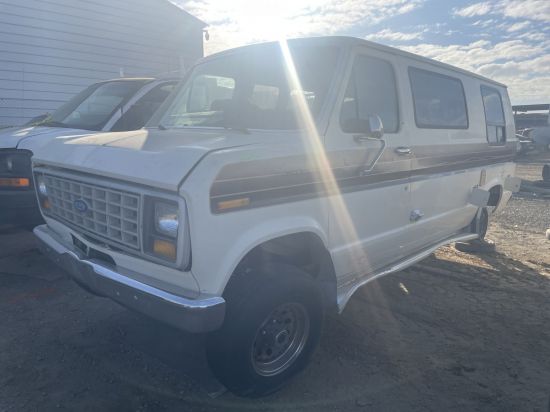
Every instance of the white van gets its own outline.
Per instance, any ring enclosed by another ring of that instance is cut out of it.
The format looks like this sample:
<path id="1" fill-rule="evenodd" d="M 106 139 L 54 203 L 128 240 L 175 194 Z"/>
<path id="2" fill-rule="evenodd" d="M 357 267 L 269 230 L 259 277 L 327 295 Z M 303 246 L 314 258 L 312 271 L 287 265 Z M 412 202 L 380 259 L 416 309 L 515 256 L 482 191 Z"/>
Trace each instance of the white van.
<path id="1" fill-rule="evenodd" d="M 400 270 L 429 255 L 441 245 L 478 238 L 486 228 L 488 216 L 506 204 L 513 185 L 515 144 L 507 141 L 514 133 L 513 115 L 505 86 L 475 74 L 408 53 L 355 38 L 331 37 L 252 45 L 213 55 L 199 62 L 144 130 L 55 141 L 36 152 L 33 160 L 38 198 L 47 224 L 34 229 L 44 252 L 61 265 L 86 289 L 189 332 L 210 332 L 206 343 L 209 362 L 218 379 L 237 395 L 259 396 L 277 389 L 289 378 L 304 367 L 318 342 L 325 311 L 342 311 L 355 290 L 377 277 Z"/>
<path id="2" fill-rule="evenodd" d="M 33 188 L 30 158 L 35 148 L 44 145 L 57 138 L 66 140 L 103 131 L 135 130 L 143 127 L 176 86 L 178 79 L 132 78 L 122 78 L 95 83 L 83 90 L 51 114 L 45 114 L 31 120 L 26 126 L 0 129 L 0 224 L 20 225 L 31 228 L 42 221 Z"/>

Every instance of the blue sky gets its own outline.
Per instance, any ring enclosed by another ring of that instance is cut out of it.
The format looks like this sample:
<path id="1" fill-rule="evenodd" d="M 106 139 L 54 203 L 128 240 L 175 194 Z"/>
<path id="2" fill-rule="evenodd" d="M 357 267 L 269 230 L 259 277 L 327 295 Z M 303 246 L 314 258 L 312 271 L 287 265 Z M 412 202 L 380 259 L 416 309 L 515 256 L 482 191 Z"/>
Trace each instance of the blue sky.
<path id="1" fill-rule="evenodd" d="M 284 37 L 296 37 L 326 35 L 350 35 L 397 47 L 476 72 L 507 84 L 513 103 L 550 103 L 550 0 L 492 0 L 484 1 L 446 0 L 216 0 L 172 0 L 177 4 L 209 24 L 210 40 L 204 44 L 206 54 L 246 44 L 277 39 Z"/>

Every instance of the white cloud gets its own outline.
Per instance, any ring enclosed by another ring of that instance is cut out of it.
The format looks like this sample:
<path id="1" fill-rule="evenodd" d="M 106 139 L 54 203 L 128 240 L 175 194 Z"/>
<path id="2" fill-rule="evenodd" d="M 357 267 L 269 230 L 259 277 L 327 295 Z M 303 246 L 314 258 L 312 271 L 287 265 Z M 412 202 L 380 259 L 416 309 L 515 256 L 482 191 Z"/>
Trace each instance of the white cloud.
<path id="1" fill-rule="evenodd" d="M 492 11 L 492 7 L 491 3 L 487 2 L 483 2 L 479 3 L 476 3 L 463 8 L 454 10 L 454 14 L 461 17 L 471 17 L 485 15 Z"/>
<path id="2" fill-rule="evenodd" d="M 528 21 L 525 21 L 521 22 L 515 23 L 509 26 L 506 30 L 509 32 L 513 32 L 522 30 L 530 26 L 531 26 L 532 23 Z"/>
<path id="3" fill-rule="evenodd" d="M 516 37 L 520 38 L 525 39 L 532 41 L 539 42 L 545 41 L 547 37 L 544 33 L 540 32 L 527 32 Z"/>
<path id="4" fill-rule="evenodd" d="M 232 47 L 262 41 L 274 40 L 284 37 L 294 37 L 318 35 L 329 35 L 344 31 L 359 23 L 376 24 L 390 17 L 407 13 L 419 7 L 426 0 L 277 0 L 235 0 L 222 2 L 214 0 L 172 0 L 189 12 L 209 24 L 210 41 L 205 44 L 206 54 Z"/>
<path id="5" fill-rule="evenodd" d="M 462 17 L 469 17 L 482 16 L 490 14 L 495 14 L 511 18 L 518 18 L 550 22 L 550 0 L 498 0 L 500 1 L 483 2 L 477 3 L 458 9 L 453 10 L 454 15 Z"/>
<path id="6" fill-rule="evenodd" d="M 501 1 L 497 7 L 497 12 L 498 12 L 507 17 L 516 18 L 522 18 L 541 21 L 550 22 L 550 1 L 546 0 L 509 0 L 505 1 Z"/>
<path id="7" fill-rule="evenodd" d="M 531 44 L 522 39 L 515 39 L 494 44 L 486 40 L 480 40 L 464 45 L 451 45 L 421 44 L 403 47 L 405 50 L 469 70 L 501 82 L 508 86 L 511 97 L 514 103 L 529 102 L 540 102 L 548 100 L 550 96 L 550 40 L 543 41 L 535 44 Z"/>
<path id="8" fill-rule="evenodd" d="M 370 34 L 365 37 L 366 39 L 376 41 L 383 41 L 396 42 L 416 40 L 422 39 L 424 31 L 409 32 L 405 33 L 406 32 L 393 31 L 389 29 L 384 29 L 376 33 Z"/>
<path id="9" fill-rule="evenodd" d="M 478 20 L 473 23 L 472 22 L 472 26 L 477 26 L 482 28 L 486 28 L 492 26 L 494 26 L 496 22 L 497 21 L 493 19 L 489 19 L 487 20 Z"/>

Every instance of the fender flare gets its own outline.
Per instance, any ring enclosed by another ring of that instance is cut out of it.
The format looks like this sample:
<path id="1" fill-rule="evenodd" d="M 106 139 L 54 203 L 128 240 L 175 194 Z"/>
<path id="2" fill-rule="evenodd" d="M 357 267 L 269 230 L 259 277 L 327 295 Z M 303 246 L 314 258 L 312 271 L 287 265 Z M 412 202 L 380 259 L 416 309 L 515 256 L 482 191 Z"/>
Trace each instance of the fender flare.
<path id="1" fill-rule="evenodd" d="M 251 228 L 243 233 L 239 241 L 232 245 L 223 258 L 223 262 L 220 266 L 220 276 L 223 276 L 223 280 L 220 284 L 220 290 L 218 291 L 221 296 L 235 270 L 244 257 L 248 255 L 254 248 L 266 242 L 283 236 L 300 233 L 311 233 L 319 238 L 324 246 L 330 254 L 328 247 L 328 237 L 320 224 L 314 219 L 303 216 L 301 217 L 293 217 L 273 219 Z M 276 232 L 272 228 L 277 228 Z"/>

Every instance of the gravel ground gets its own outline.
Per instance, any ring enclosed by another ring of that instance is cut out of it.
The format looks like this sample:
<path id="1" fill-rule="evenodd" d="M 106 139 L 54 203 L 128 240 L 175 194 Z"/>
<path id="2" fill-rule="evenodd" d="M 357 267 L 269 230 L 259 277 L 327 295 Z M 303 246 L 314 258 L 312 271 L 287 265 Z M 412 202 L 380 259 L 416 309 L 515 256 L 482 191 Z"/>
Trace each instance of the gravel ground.
<path id="1" fill-rule="evenodd" d="M 354 410 L 401 411 L 477 410 L 482 411 L 547 411 L 550 388 L 550 244 L 543 236 L 550 223 L 550 201 L 526 195 L 512 199 L 507 209 L 492 222 L 488 236 L 496 242 L 496 252 L 470 256 L 447 246 L 414 267 L 370 284 L 355 295 L 342 316 L 327 319 L 321 343 L 309 368 L 279 393 L 260 400 L 243 400 L 226 393 L 208 371 L 202 346 L 203 337 L 184 334 L 130 312 L 107 300 L 89 296 L 35 250 L 32 234 L 6 230 L 0 237 L 0 311 L 2 315 L 0 345 L 0 411 L 67 410 L 98 411 L 222 411 L 273 410 L 350 411 Z M 523 162 L 518 169 L 519 176 L 533 180 L 540 179 L 540 164 Z"/>

